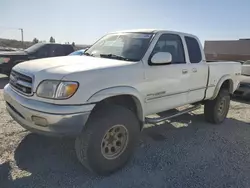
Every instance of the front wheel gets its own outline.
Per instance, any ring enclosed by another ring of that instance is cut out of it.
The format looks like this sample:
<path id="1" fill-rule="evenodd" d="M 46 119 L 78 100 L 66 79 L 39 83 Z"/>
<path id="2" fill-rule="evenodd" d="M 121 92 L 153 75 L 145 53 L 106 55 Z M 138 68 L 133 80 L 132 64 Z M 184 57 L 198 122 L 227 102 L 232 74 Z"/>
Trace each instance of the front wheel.
<path id="1" fill-rule="evenodd" d="M 230 105 L 230 95 L 228 91 L 223 89 L 222 89 L 214 100 L 210 100 L 206 101 L 204 108 L 204 112 L 205 118 L 208 122 L 216 124 L 222 123 L 225 119 L 228 113 Z"/>
<path id="2" fill-rule="evenodd" d="M 107 105 L 96 111 L 90 118 L 86 126 L 81 135 L 76 138 L 75 144 L 75 148 L 77 156 L 80 162 L 86 167 L 90 170 L 98 174 L 108 174 L 122 167 L 128 160 L 131 155 L 137 139 L 140 129 L 139 122 L 137 118 L 133 112 L 121 106 L 113 105 Z"/>

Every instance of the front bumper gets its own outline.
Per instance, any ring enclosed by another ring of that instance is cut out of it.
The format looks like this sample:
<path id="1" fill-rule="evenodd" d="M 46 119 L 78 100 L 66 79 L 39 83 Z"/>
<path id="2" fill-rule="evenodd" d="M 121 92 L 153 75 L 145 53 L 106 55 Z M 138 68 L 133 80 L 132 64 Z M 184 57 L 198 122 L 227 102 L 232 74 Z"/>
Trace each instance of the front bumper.
<path id="1" fill-rule="evenodd" d="M 95 104 L 85 105 L 59 105 L 47 103 L 26 98 L 14 91 L 8 83 L 4 89 L 4 98 L 6 102 L 6 106 L 7 110 L 14 120 L 29 131 L 47 135 L 64 136 L 75 136 L 81 133 L 82 130 L 87 121 L 91 111 L 94 108 Z"/>

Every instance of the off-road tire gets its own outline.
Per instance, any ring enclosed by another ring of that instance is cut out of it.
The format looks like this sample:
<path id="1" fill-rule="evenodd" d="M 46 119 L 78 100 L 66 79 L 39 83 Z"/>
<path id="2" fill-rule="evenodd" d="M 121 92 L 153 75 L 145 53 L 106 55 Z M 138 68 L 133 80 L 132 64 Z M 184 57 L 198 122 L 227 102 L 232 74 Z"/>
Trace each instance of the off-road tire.
<path id="1" fill-rule="evenodd" d="M 105 105 L 91 115 L 84 129 L 81 134 L 76 138 L 75 143 L 75 148 L 78 160 L 87 168 L 91 171 L 98 174 L 102 175 L 106 175 L 111 173 L 123 167 L 130 157 L 136 144 L 137 139 L 140 132 L 140 126 L 139 121 L 134 113 L 130 110 L 122 106 L 114 105 Z M 107 131 L 115 125 L 122 125 L 127 128 L 128 133 L 128 137 L 127 144 L 125 148 L 121 154 L 115 159 L 108 159 L 103 156 L 101 147 L 104 136 Z"/>
<path id="2" fill-rule="evenodd" d="M 228 113 L 230 105 L 230 95 L 228 91 L 224 89 L 221 89 L 221 90 L 217 96 L 214 100 L 209 100 L 205 102 L 204 110 L 205 120 L 211 123 L 218 124 L 222 123 L 225 119 Z M 221 104 L 224 100 L 225 105 L 224 103 L 223 107 L 222 112 L 220 112 Z"/>

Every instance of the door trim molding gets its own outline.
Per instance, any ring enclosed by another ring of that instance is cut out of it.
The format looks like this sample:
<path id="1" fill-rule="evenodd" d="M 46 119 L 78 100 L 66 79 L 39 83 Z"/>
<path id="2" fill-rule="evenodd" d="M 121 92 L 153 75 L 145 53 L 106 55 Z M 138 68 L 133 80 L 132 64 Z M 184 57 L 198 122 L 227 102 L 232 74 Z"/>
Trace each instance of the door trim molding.
<path id="1" fill-rule="evenodd" d="M 190 90 L 182 91 L 179 92 L 166 94 L 166 91 L 161 91 L 156 93 L 148 94 L 147 95 L 145 99 L 146 104 L 147 102 L 151 102 L 153 100 L 159 99 L 161 98 L 170 97 L 170 96 L 182 94 L 191 92 L 204 89 L 204 90 L 208 87 L 198 87 L 200 88 L 195 88 Z M 208 88 L 213 87 L 215 87 L 215 85 L 209 85 Z"/>
<path id="2" fill-rule="evenodd" d="M 171 93 L 158 96 L 160 95 L 158 95 L 151 97 L 149 96 L 153 95 L 155 94 L 148 94 L 146 98 L 145 97 L 145 102 L 149 102 L 153 100 L 167 97 L 171 96 L 176 95 L 187 93 L 189 92 L 188 89 L 187 91 L 183 91 L 174 93 Z M 166 93 L 166 91 L 163 92 Z M 159 93 L 161 92 L 156 92 Z"/>

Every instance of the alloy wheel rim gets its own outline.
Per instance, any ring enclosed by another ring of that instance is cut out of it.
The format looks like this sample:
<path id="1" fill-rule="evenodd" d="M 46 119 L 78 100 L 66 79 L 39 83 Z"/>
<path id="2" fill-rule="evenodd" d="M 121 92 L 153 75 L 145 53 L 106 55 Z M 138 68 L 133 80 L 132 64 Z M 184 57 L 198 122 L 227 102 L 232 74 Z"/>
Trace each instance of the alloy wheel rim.
<path id="1" fill-rule="evenodd" d="M 121 155 L 123 153 L 127 146 L 128 142 L 128 136 L 129 136 L 127 128 L 123 125 L 114 125 L 106 132 L 102 140 L 101 145 L 101 152 L 103 156 L 107 159 L 111 160 L 115 159 Z"/>
<path id="2" fill-rule="evenodd" d="M 218 112 L 220 116 L 223 116 L 225 112 L 226 106 L 226 99 L 222 99 L 219 104 L 218 108 Z"/>

